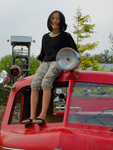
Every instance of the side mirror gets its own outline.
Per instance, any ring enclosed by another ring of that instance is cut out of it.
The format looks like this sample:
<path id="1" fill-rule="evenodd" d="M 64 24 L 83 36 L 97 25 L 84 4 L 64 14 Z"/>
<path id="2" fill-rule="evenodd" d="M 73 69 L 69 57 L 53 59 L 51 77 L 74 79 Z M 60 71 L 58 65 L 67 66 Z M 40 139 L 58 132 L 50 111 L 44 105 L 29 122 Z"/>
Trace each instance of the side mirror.
<path id="1" fill-rule="evenodd" d="M 4 84 L 2 85 L 7 84 L 10 80 L 10 79 L 7 72 L 5 70 L 2 70 L 1 74 L 0 72 L 0 84 Z"/>

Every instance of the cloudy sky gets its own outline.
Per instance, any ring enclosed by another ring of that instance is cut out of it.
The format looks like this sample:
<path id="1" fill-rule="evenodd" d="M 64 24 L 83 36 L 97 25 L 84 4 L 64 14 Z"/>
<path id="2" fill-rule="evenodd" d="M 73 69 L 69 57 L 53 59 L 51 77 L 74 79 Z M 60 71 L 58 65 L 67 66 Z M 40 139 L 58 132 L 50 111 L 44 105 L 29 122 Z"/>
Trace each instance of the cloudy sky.
<path id="1" fill-rule="evenodd" d="M 97 50 L 90 52 L 93 54 L 102 52 L 110 47 L 109 42 L 109 38 L 108 38 L 110 33 L 113 33 L 113 0 L 55 0 L 4 0 L 0 0 L 0 58 L 4 56 L 12 53 L 11 45 L 7 41 L 12 35 L 19 36 L 32 36 L 32 39 L 36 41 L 36 43 L 32 43 L 31 50 L 31 54 L 35 55 L 35 56 L 39 54 L 41 45 L 41 40 L 44 33 L 48 32 L 47 25 L 47 19 L 50 13 L 55 10 L 59 10 L 62 11 L 66 18 L 66 23 L 67 21 L 68 27 L 67 32 L 71 33 L 74 39 L 75 38 L 72 32 L 73 32 L 74 17 L 76 13 L 76 9 L 80 6 L 83 15 L 90 15 L 92 22 L 92 23 L 96 25 L 95 28 L 96 33 L 91 36 L 93 37 L 87 41 L 90 42 L 94 42 L 98 41 L 100 42 L 98 48 L 95 49 Z"/>

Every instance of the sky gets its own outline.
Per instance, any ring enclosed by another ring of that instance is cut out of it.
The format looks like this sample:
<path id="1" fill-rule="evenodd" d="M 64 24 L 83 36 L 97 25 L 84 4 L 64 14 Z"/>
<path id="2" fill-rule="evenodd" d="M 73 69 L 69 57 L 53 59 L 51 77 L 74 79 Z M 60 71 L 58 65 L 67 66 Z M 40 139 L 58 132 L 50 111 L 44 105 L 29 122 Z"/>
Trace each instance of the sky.
<path id="1" fill-rule="evenodd" d="M 76 15 L 76 8 L 80 8 L 83 15 L 83 16 L 88 15 L 90 15 L 92 24 L 95 24 L 95 29 L 94 27 L 95 33 L 91 35 L 93 36 L 86 41 L 89 42 L 94 42 L 98 41 L 100 42 L 98 46 L 95 50 L 91 51 L 90 54 L 98 54 L 102 52 L 105 50 L 110 48 L 109 39 L 109 34 L 113 32 L 113 0 L 56 0 L 58 1 L 52 0 L 0 0 L 0 58 L 4 57 L 6 55 L 12 54 L 12 50 L 11 43 L 6 41 L 9 40 L 11 36 L 31 36 L 33 40 L 37 41 L 35 43 L 31 42 L 31 55 L 37 56 L 40 53 L 42 36 L 46 33 L 48 32 L 47 23 L 48 16 L 55 10 L 58 10 L 62 12 L 65 16 L 68 27 L 66 31 L 70 33 L 75 40 L 76 43 L 75 35 L 73 33 L 74 29 L 73 24 L 75 24 L 74 16 Z"/>

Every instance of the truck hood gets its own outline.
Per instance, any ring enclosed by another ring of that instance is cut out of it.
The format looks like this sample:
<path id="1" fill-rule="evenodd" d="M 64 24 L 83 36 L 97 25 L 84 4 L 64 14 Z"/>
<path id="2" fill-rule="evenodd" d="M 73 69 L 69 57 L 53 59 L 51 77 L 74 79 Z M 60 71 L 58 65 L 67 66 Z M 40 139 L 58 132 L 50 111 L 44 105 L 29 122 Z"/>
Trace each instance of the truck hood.
<path id="1" fill-rule="evenodd" d="M 62 128 L 55 128 L 43 130 L 32 130 L 34 131 L 29 130 L 16 132 L 12 133 L 7 133 L 7 137 L 5 136 L 3 137 L 6 137 L 2 139 L 2 146 L 9 148 L 21 149 L 28 150 L 92 150 L 90 149 L 97 150 L 101 150 L 99 149 L 106 150 L 112 150 L 113 148 L 113 134 L 107 132 L 103 132 L 85 129 L 66 128 Z"/>

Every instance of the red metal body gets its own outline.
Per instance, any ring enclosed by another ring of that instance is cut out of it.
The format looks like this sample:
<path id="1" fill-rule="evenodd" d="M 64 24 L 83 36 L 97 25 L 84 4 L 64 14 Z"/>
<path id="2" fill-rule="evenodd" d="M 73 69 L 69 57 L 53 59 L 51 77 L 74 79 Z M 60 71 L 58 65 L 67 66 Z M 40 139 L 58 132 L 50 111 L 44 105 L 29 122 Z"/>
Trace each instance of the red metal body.
<path id="1" fill-rule="evenodd" d="M 38 126 L 37 124 L 33 124 L 26 128 L 24 124 L 21 124 L 22 116 L 22 109 L 24 101 L 24 97 L 22 95 L 20 101 L 21 101 L 20 112 L 19 123 L 11 123 L 12 117 L 13 119 L 12 115 L 14 111 L 14 109 L 13 109 L 16 104 L 16 97 L 20 97 L 19 96 L 22 90 L 26 87 L 30 87 L 33 77 L 33 76 L 28 77 L 20 80 L 14 83 L 13 87 L 16 89 L 12 90 L 11 90 L 3 118 L 0 128 L 0 150 L 7 149 L 12 149 L 37 150 L 112 150 L 113 148 L 113 127 L 111 126 L 97 125 L 81 123 L 75 123 L 69 122 L 70 106 L 71 105 L 76 105 L 76 108 L 80 106 L 85 113 L 86 109 L 84 107 L 84 106 L 82 98 L 77 99 L 77 101 L 72 103 L 71 103 L 73 86 L 76 82 L 85 83 L 91 83 L 113 85 L 113 73 L 104 72 L 84 71 L 77 71 L 73 72 L 63 72 L 61 76 L 55 81 L 55 85 L 57 83 L 65 85 L 68 81 L 68 88 L 66 101 L 66 105 L 64 113 L 64 117 L 62 122 L 54 123 L 47 123 L 43 126 Z M 86 100 L 87 105 L 90 109 L 87 109 L 88 112 L 92 108 L 94 113 L 100 110 L 102 106 L 104 108 L 107 104 L 108 100 L 112 106 L 113 102 L 113 97 L 111 97 L 106 101 L 102 102 L 100 97 L 99 102 L 98 101 L 98 99 L 92 98 L 92 102 L 95 104 L 95 108 L 93 110 L 93 107 L 90 102 L 90 98 Z M 96 102 L 98 102 L 98 108 L 96 106 Z"/>

